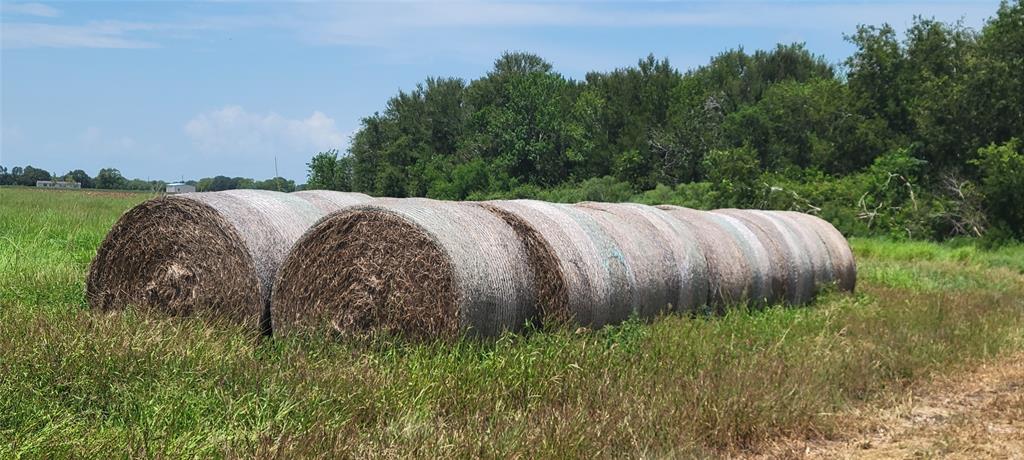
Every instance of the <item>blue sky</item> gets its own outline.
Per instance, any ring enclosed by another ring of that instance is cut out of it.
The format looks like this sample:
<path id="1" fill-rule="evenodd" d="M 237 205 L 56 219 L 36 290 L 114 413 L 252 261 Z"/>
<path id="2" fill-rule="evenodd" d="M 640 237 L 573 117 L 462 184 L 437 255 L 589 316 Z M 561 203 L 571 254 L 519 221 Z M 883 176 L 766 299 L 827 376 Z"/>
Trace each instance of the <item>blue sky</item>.
<path id="1" fill-rule="evenodd" d="M 859 24 L 889 23 L 903 31 L 916 14 L 979 28 L 996 11 L 999 1 L 917 2 L 792 2 L 572 3 L 414 2 L 392 3 L 170 2 L 68 2 L 22 3 L 2 1 L 2 33 L 0 112 L 0 163 L 7 167 L 29 164 L 59 173 L 81 168 L 93 175 L 102 167 L 117 167 L 128 177 L 170 180 L 222 175 L 264 178 L 273 176 L 275 156 L 281 176 L 305 182 L 305 164 L 315 152 L 331 148 L 345 149 L 361 118 L 382 109 L 388 97 L 431 76 L 477 77 L 485 73 L 503 50 L 530 51 L 547 58 L 562 75 L 580 79 L 587 71 L 629 66 L 650 52 L 683 70 L 704 64 L 712 55 L 740 45 L 749 50 L 773 47 L 776 43 L 806 42 L 809 49 L 838 64 L 853 50 L 842 38 Z"/>

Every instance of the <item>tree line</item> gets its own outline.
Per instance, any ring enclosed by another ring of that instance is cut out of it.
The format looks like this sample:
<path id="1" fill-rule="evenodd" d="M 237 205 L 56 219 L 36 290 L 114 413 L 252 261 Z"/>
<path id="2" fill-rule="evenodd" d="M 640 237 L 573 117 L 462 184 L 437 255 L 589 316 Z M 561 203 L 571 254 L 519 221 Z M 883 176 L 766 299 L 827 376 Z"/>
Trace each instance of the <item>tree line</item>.
<path id="1" fill-rule="evenodd" d="M 0 164 L 0 185 L 35 186 L 37 181 L 67 181 L 78 182 L 82 188 L 90 188 L 114 190 L 161 191 L 165 190 L 167 182 L 160 180 L 127 179 L 117 168 L 101 168 L 94 178 L 80 168 L 61 175 L 52 174 L 47 170 L 31 166 L 7 168 Z M 294 181 L 280 177 L 263 180 L 240 177 L 215 176 L 194 180 L 185 181 L 185 183 L 196 187 L 197 191 L 218 191 L 234 189 L 258 189 L 291 192 L 298 188 Z"/>
<path id="2" fill-rule="evenodd" d="M 1021 0 L 1005 2 L 978 32 L 962 25 L 918 17 L 901 38 L 890 25 L 861 26 L 845 37 L 857 50 L 838 66 L 796 43 L 750 53 L 741 48 L 723 52 L 701 67 L 683 73 L 664 59 L 648 56 L 633 66 L 588 74 L 581 80 L 565 78 L 540 56 L 519 52 L 504 53 L 485 76 L 471 80 L 434 77 L 389 99 L 382 111 L 363 118 L 347 152 L 320 152 L 309 163 L 308 187 L 356 191 L 396 197 L 423 196 L 443 199 L 538 198 L 560 201 L 621 200 L 680 204 L 700 208 L 743 207 L 803 210 L 820 214 L 849 234 L 880 234 L 936 238 L 964 235 L 1000 237 L 1024 237 L 1024 9 Z"/>

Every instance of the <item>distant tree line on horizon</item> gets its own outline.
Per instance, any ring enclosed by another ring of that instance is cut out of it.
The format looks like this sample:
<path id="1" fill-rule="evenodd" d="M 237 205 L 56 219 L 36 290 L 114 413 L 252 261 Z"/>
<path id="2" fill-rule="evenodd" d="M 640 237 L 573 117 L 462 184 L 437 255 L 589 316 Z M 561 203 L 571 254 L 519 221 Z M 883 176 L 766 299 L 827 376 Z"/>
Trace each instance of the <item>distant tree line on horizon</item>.
<path id="1" fill-rule="evenodd" d="M 162 191 L 166 188 L 167 182 L 158 180 L 127 179 L 115 168 L 101 168 L 95 177 L 91 177 L 83 170 L 77 169 L 60 176 L 53 174 L 46 170 L 29 165 L 24 167 L 14 167 L 9 170 L 0 164 L 0 185 L 34 186 L 37 181 L 71 181 L 80 183 L 82 188 L 89 188 L 115 190 Z M 184 183 L 196 186 L 197 191 L 218 191 L 234 189 L 258 189 L 291 192 L 298 189 L 294 181 L 280 177 L 263 180 L 239 177 L 216 176 L 201 179 L 197 181 L 191 180 Z"/>
<path id="2" fill-rule="evenodd" d="M 683 73 L 652 54 L 631 67 L 587 74 L 581 81 L 563 77 L 538 55 L 516 52 L 504 53 L 485 76 L 469 81 L 457 78 L 432 78 L 389 99 L 382 111 L 364 118 L 347 152 L 320 152 L 310 161 L 307 188 L 346 190 L 397 197 L 422 196 L 444 199 L 537 198 L 559 201 L 605 200 L 679 204 L 700 208 L 730 207 L 792 209 L 817 213 L 848 233 L 925 238 L 986 234 L 998 240 L 1024 235 L 1024 6 L 1020 0 L 1002 4 L 981 30 L 917 17 L 901 39 L 890 25 L 860 27 L 847 38 L 857 49 L 838 67 L 796 43 L 751 53 L 738 49 L 723 52 L 703 66 Z"/>

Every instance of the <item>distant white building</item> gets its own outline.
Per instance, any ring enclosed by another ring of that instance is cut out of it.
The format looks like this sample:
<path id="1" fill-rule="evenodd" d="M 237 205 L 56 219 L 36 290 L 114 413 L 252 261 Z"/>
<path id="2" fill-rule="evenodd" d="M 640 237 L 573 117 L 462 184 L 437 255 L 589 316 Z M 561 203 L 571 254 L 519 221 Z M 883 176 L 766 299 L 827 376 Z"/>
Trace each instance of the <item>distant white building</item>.
<path id="1" fill-rule="evenodd" d="M 36 187 L 41 188 L 47 188 L 70 189 L 80 189 L 82 185 L 78 182 L 70 181 L 36 181 Z"/>
<path id="2" fill-rule="evenodd" d="M 195 192 L 196 190 L 195 186 L 182 183 L 169 183 L 166 187 L 166 193 L 170 194 L 183 193 L 188 193 Z"/>

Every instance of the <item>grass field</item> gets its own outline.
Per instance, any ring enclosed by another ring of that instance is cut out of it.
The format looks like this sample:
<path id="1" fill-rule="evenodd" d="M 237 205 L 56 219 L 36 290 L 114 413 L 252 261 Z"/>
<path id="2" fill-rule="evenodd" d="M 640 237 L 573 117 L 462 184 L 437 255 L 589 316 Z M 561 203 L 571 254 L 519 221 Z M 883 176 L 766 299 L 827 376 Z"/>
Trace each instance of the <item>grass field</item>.
<path id="1" fill-rule="evenodd" d="M 778 438 L 827 438 L 843 427 L 842 410 L 888 400 L 915 381 L 1024 349 L 1024 245 L 986 251 L 969 244 L 903 243 L 861 239 L 852 241 L 860 271 L 857 295 L 828 294 L 806 308 L 773 307 L 760 311 L 735 311 L 723 317 L 667 317 L 649 324 L 634 322 L 597 331 L 534 332 L 483 343 L 468 340 L 455 344 L 336 340 L 320 336 L 258 341 L 237 328 L 184 319 L 160 319 L 136 313 L 100 314 L 88 311 L 83 295 L 84 272 L 98 244 L 120 213 L 147 195 L 0 188 L 0 457 L 214 456 L 218 457 L 295 455 L 484 456 L 670 456 L 719 455 L 754 450 Z"/>

